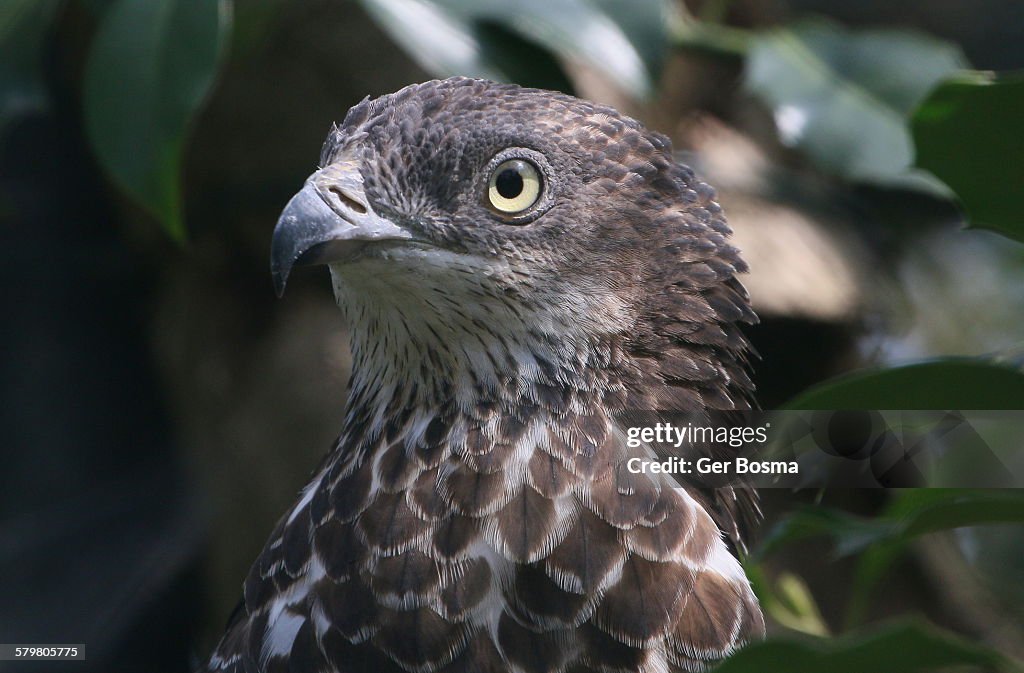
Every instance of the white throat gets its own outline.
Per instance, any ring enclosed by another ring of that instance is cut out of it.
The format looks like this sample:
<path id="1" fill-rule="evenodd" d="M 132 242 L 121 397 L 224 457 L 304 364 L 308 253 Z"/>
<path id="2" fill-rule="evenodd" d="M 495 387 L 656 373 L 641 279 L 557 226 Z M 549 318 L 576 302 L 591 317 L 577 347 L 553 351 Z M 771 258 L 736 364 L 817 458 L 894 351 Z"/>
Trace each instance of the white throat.
<path id="1" fill-rule="evenodd" d="M 502 263 L 440 250 L 392 248 L 370 258 L 331 267 L 335 296 L 349 326 L 353 359 L 352 396 L 361 395 L 366 403 L 380 407 L 409 394 L 408 404 L 435 403 L 454 399 L 460 407 L 469 408 L 484 393 L 524 394 L 535 383 L 578 385 L 585 368 L 594 366 L 594 350 L 602 337 L 620 330 L 623 310 L 606 293 L 565 292 L 554 283 L 545 291 L 532 284 L 528 299 L 507 290 L 514 271 Z"/>

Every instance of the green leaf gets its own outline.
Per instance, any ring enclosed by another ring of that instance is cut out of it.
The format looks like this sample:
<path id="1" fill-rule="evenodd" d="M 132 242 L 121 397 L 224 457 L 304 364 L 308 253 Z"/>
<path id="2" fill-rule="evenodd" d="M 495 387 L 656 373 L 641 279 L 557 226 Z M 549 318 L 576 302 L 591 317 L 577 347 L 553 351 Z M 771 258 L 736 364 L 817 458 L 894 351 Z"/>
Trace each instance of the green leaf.
<path id="1" fill-rule="evenodd" d="M 992 229 L 1019 241 L 1024 241 L 1024 124 L 1020 118 L 1024 106 L 1024 74 L 1002 76 L 981 72 L 969 72 L 950 78 L 934 89 L 913 115 L 912 128 L 916 152 L 916 165 L 931 172 L 949 186 L 958 196 L 974 226 Z"/>
<path id="2" fill-rule="evenodd" d="M 61 0 L 6 0 L 0 7 L 0 135 L 9 124 L 18 117 L 45 109 L 48 104 L 48 97 L 41 71 L 41 60 L 46 37 L 61 5 Z"/>
<path id="3" fill-rule="evenodd" d="M 230 0 L 116 0 L 104 14 L 86 64 L 84 88 L 84 111 L 87 134 L 102 166 L 121 189 L 159 219 L 167 233 L 180 242 L 185 237 L 181 200 L 180 173 L 183 152 L 189 126 L 214 81 L 225 45 L 230 23 Z"/>
<path id="4" fill-rule="evenodd" d="M 873 589 L 913 539 L 923 534 L 975 525 L 986 525 L 1004 523 L 1024 523 L 1024 494 L 1014 490 L 996 491 L 939 490 L 907 490 L 883 513 L 883 519 L 893 522 L 894 530 L 869 547 L 859 559 L 854 578 L 850 602 L 847 607 L 846 625 L 860 624 L 867 614 Z"/>
<path id="5" fill-rule="evenodd" d="M 761 673 L 765 671 L 784 670 L 788 673 L 866 673 L 909 673 L 942 670 L 953 667 L 975 667 L 990 671 L 1008 672 L 1021 670 L 1020 664 L 995 651 L 929 625 L 916 621 L 898 621 L 862 632 L 831 639 L 805 637 L 798 640 L 774 639 L 748 645 L 714 669 L 716 673 Z"/>
<path id="6" fill-rule="evenodd" d="M 820 507 L 796 510 L 772 527 L 762 540 L 754 554 L 755 559 L 764 559 L 781 547 L 803 539 L 825 536 L 831 538 L 836 548 L 837 555 L 842 556 L 858 551 L 884 538 L 898 533 L 898 527 L 893 522 L 880 519 L 870 519 L 854 516 L 838 510 Z"/>
<path id="7" fill-rule="evenodd" d="M 1024 373 L 1012 367 L 971 358 L 948 358 L 888 369 L 863 371 L 843 376 L 810 388 L 784 406 L 791 409 L 834 410 L 848 409 L 909 410 L 944 409 L 975 410 L 1019 409 L 1024 401 Z"/>
<path id="8" fill-rule="evenodd" d="M 751 46 L 745 76 L 745 86 L 771 108 L 782 143 L 798 148 L 819 167 L 847 179 L 927 184 L 927 177 L 909 174 L 914 149 L 907 125 L 907 117 L 933 86 L 952 71 L 966 66 L 965 58 L 956 46 L 916 33 L 894 30 L 849 32 L 830 22 L 814 21 L 757 35 Z"/>
<path id="9" fill-rule="evenodd" d="M 811 593 L 805 582 L 799 576 L 786 572 L 780 573 L 773 588 L 764 577 L 748 571 L 748 575 L 754 575 L 751 579 L 751 583 L 766 614 L 783 626 L 789 629 L 815 636 L 829 636 L 829 630 Z"/>
<path id="10" fill-rule="evenodd" d="M 968 526 L 1003 523 L 1024 523 L 1024 492 L 1016 490 L 913 489 L 902 492 L 882 514 L 875 518 L 864 518 L 829 508 L 817 507 L 802 509 L 790 514 L 772 528 L 759 545 L 755 558 L 762 559 L 780 547 L 798 540 L 818 536 L 826 536 L 832 539 L 838 556 L 848 556 L 880 543 L 906 542 L 922 534 Z"/>
<path id="11" fill-rule="evenodd" d="M 1003 523 L 1024 523 L 1024 492 L 1017 490 L 914 489 L 903 492 L 884 514 L 885 518 L 900 522 L 901 534 L 906 539 L 927 533 L 973 525 Z"/>
<path id="12" fill-rule="evenodd" d="M 522 47 L 511 50 L 505 46 L 494 47 L 490 38 L 496 25 L 502 33 L 516 36 L 561 58 L 582 60 L 598 68 L 630 94 L 639 97 L 648 95 L 652 88 L 652 75 L 658 72 L 666 47 L 666 16 L 671 5 L 663 0 L 640 0 L 630 3 L 627 13 L 620 4 L 605 0 L 524 0 L 513 3 L 506 0 L 361 0 L 368 13 L 425 69 L 437 76 L 462 75 L 533 84 L 534 73 L 524 72 L 515 58 L 522 55 Z M 552 77 L 550 73 L 541 75 L 541 82 Z M 553 60 L 546 64 L 547 68 L 556 67 Z"/>
<path id="13" fill-rule="evenodd" d="M 675 3 L 658 0 L 632 0 L 626 3 L 619 0 L 589 0 L 592 4 L 609 17 L 624 34 L 643 61 L 650 76 L 656 80 L 660 75 L 668 47 L 670 27 L 672 23 L 680 19 Z"/>
<path id="14" fill-rule="evenodd" d="M 847 625 L 860 623 L 867 611 L 873 589 L 911 541 L 920 535 L 970 526 L 1016 523 L 1024 523 L 1024 492 L 1012 490 L 914 489 L 900 492 L 894 501 L 876 518 L 866 518 L 827 508 L 816 507 L 798 510 L 785 518 L 772 528 L 757 549 L 755 558 L 762 559 L 781 547 L 802 539 L 825 536 L 831 539 L 838 557 L 860 554 L 854 576 L 847 613 Z"/>

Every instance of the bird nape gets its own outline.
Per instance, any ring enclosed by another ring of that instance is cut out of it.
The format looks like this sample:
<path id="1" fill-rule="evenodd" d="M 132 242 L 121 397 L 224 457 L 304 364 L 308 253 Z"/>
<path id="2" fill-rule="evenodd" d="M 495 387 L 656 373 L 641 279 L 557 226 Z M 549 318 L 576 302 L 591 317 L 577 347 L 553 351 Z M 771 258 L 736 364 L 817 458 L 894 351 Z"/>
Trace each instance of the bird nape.
<path id="1" fill-rule="evenodd" d="M 738 545 L 737 491 L 683 489 L 663 475 L 634 474 L 623 468 L 627 458 L 651 449 L 627 447 L 622 415 L 639 409 L 692 413 L 749 408 L 751 391 L 740 324 L 756 321 L 737 274 L 746 270 L 711 188 L 673 159 L 669 140 L 614 110 L 557 93 L 463 78 L 421 83 L 355 106 L 325 140 L 318 169 L 288 204 L 272 236 L 272 273 L 280 294 L 295 264 L 327 264 L 350 335 L 353 368 L 341 434 L 320 468 L 279 523 L 244 583 L 244 598 L 205 671 L 414 672 L 687 671 L 702 670 L 764 632 L 763 618 L 747 580 L 724 537 Z"/>

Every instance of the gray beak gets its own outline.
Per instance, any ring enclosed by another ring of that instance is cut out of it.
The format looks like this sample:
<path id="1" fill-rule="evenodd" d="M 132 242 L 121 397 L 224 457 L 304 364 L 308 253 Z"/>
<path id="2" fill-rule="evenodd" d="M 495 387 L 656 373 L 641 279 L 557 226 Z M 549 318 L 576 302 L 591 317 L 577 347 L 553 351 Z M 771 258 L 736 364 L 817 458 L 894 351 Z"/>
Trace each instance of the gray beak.
<path id="1" fill-rule="evenodd" d="M 410 233 L 372 211 L 364 192 L 362 181 L 356 161 L 340 161 L 312 174 L 303 187 L 287 204 L 273 232 L 271 250 L 271 270 L 277 296 L 282 296 L 292 267 L 303 265 L 328 264 L 355 256 L 370 242 L 386 240 L 406 240 L 412 238 Z"/>

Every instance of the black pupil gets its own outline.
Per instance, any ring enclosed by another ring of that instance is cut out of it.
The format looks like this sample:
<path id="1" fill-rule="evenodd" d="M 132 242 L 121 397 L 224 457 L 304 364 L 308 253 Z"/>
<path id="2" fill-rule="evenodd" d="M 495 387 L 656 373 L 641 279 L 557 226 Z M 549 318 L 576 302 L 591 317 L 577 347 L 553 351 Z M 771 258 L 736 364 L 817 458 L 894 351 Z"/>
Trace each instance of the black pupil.
<path id="1" fill-rule="evenodd" d="M 524 185 L 522 175 L 518 169 L 510 167 L 502 170 L 498 175 L 495 181 L 495 185 L 499 194 L 504 198 L 508 199 L 512 199 L 518 196 L 522 193 Z"/>

